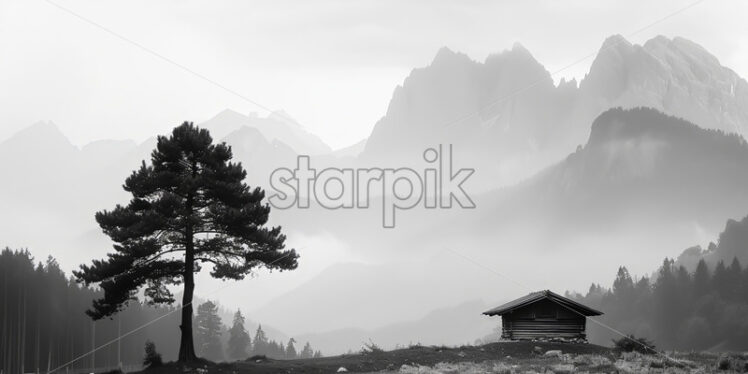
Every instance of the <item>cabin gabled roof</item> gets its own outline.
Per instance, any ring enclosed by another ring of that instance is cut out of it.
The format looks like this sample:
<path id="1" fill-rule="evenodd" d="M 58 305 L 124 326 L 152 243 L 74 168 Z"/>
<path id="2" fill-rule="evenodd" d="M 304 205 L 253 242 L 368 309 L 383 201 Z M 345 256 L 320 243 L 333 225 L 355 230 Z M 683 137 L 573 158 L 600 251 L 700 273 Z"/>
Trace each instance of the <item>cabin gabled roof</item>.
<path id="1" fill-rule="evenodd" d="M 548 299 L 556 303 L 565 308 L 586 316 L 594 316 L 601 315 L 604 313 L 588 307 L 582 304 L 548 290 L 533 292 L 525 296 L 519 298 L 487 311 L 482 314 L 491 316 L 508 314 L 518 309 L 540 301 Z"/>

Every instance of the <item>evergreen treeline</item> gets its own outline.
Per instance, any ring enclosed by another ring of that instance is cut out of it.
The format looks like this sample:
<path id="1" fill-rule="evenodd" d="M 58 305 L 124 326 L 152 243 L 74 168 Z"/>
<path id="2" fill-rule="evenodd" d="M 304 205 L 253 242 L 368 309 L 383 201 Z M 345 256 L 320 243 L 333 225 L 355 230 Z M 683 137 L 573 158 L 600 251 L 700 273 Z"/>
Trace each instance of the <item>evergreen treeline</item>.
<path id="1" fill-rule="evenodd" d="M 101 292 L 81 286 L 72 279 L 68 279 L 53 258 L 37 264 L 27 250 L 14 251 L 6 248 L 0 252 L 0 370 L 4 373 L 33 372 L 44 372 L 55 369 L 90 351 L 94 347 L 116 339 L 119 331 L 123 334 L 159 317 L 169 312 L 171 308 L 157 308 L 133 302 L 124 311 L 110 319 L 105 319 L 94 322 L 84 313 L 90 306 L 93 299 L 101 297 Z M 167 359 L 175 359 L 179 336 L 178 321 L 179 313 L 172 314 L 122 339 L 120 344 L 113 343 L 67 366 L 68 369 L 99 367 L 117 367 L 118 351 L 123 365 L 140 365 L 143 358 L 145 341 L 150 338 Z"/>
<path id="2" fill-rule="evenodd" d="M 27 250 L 12 250 L 7 248 L 0 251 L 0 373 L 45 372 L 66 365 L 61 369 L 117 368 L 118 360 L 126 367 L 140 367 L 143 361 L 146 341 L 152 341 L 166 362 L 177 359 L 180 313 L 174 311 L 176 307 L 154 307 L 134 300 L 122 311 L 110 318 L 93 321 L 85 312 L 94 300 L 103 296 L 99 290 L 82 286 L 72 278 L 67 278 L 55 260 L 50 258 L 43 262 L 36 262 Z M 245 359 L 258 353 L 279 359 L 310 357 L 315 355 L 309 343 L 297 354 L 293 339 L 285 345 L 268 339 L 260 327 L 252 341 L 244 330 L 244 317 L 238 311 L 231 330 L 226 330 L 217 314 L 218 309 L 211 301 L 197 307 L 195 338 L 198 355 L 216 361 Z M 148 325 L 101 349 L 70 364 L 66 364 L 89 352 L 94 348 L 113 341 L 118 337 L 147 324 Z"/>
<path id="3" fill-rule="evenodd" d="M 218 306 L 210 300 L 198 306 L 194 322 L 195 340 L 195 346 L 197 355 L 213 361 L 229 361 L 244 360 L 250 357 L 260 355 L 276 359 L 291 359 L 321 357 L 321 352 L 313 350 L 308 341 L 301 350 L 297 350 L 295 339 L 291 338 L 286 344 L 268 338 L 260 325 L 252 338 L 245 328 L 245 319 L 240 310 L 234 314 L 231 328 L 227 329 L 222 323 L 218 313 Z"/>
<path id="4" fill-rule="evenodd" d="M 743 351 L 748 349 L 748 267 L 743 268 L 736 257 L 728 265 L 721 261 L 711 268 L 702 259 L 691 273 L 683 266 L 675 266 L 673 260 L 666 259 L 653 280 L 646 277 L 633 279 L 625 267 L 621 267 L 610 290 L 593 283 L 586 296 L 576 295 L 577 300 L 605 312 L 598 320 L 624 333 L 653 340 L 658 347 L 663 349 L 696 350 L 714 349 Z M 608 345 L 611 338 L 619 338 L 614 332 L 593 322 L 587 322 L 590 341 Z"/>
<path id="5" fill-rule="evenodd" d="M 295 345 L 297 343 L 292 337 L 285 346 L 282 342 L 277 342 L 273 340 L 269 340 L 266 336 L 260 325 L 256 332 L 250 348 L 250 356 L 260 355 L 264 355 L 268 357 L 275 358 L 295 359 L 300 358 L 315 358 L 322 357 L 321 351 L 314 351 L 308 341 L 306 343 L 301 351 L 297 352 Z"/>

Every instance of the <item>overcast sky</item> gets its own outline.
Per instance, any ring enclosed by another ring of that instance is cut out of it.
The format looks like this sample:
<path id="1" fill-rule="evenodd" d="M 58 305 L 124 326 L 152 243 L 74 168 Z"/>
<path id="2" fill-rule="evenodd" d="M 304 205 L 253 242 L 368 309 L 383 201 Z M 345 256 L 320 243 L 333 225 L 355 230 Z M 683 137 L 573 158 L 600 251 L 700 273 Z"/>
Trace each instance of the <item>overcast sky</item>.
<path id="1" fill-rule="evenodd" d="M 735 0 L 706 0 L 639 33 L 631 34 L 695 1 L 533 1 L 511 2 L 487 1 L 217 1 L 125 1 L 117 2 L 53 0 L 55 4 L 71 11 L 270 108 L 284 110 L 334 148 L 349 145 L 367 136 L 377 119 L 383 115 L 393 90 L 413 68 L 427 65 L 441 46 L 461 51 L 478 60 L 521 42 L 552 72 L 597 50 L 605 37 L 618 32 L 637 44 L 657 35 L 682 36 L 701 44 L 743 77 L 748 76 L 748 38 L 735 35 L 748 35 L 748 3 Z M 268 113 L 42 0 L 0 0 L 0 141 L 24 127 L 41 120 L 53 120 L 76 145 L 103 138 L 140 140 L 167 131 L 184 120 L 204 121 L 227 107 L 242 112 Z M 554 77 L 583 77 L 591 62 L 591 58 Z"/>

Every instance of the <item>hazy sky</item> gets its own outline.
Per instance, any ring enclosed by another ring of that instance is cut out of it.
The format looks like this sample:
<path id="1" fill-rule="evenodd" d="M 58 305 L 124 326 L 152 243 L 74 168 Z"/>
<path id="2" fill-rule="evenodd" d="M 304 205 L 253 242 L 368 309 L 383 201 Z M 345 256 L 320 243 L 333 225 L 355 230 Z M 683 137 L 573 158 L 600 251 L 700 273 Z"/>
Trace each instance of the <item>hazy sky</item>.
<path id="1" fill-rule="evenodd" d="M 742 76 L 748 76 L 748 39 L 735 36 L 748 34 L 748 4 L 737 0 L 706 0 L 634 36 L 629 35 L 695 1 L 534 1 L 512 2 L 488 1 L 262 1 L 121 1 L 117 2 L 54 0 L 55 3 L 191 69 L 267 107 L 286 111 L 336 149 L 366 137 L 377 119 L 383 115 L 394 87 L 402 82 L 412 68 L 427 65 L 440 47 L 447 46 L 479 60 L 521 42 L 552 72 L 597 50 L 605 37 L 618 32 L 637 44 L 659 34 L 687 37 L 705 47 Z M 0 141 L 38 120 L 52 120 L 78 145 L 101 138 L 131 138 L 139 141 L 165 131 L 184 120 L 204 121 L 227 107 L 242 112 L 266 112 L 73 16 L 43 0 L 0 0 Z M 591 58 L 556 77 L 582 77 L 591 63 Z"/>

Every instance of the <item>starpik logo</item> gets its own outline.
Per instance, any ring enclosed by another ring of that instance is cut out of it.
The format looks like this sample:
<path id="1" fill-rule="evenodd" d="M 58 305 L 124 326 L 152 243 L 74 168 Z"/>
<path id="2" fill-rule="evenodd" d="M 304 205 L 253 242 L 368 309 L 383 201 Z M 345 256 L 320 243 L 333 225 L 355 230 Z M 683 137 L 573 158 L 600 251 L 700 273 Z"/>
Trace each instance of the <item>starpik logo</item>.
<path id="1" fill-rule="evenodd" d="M 476 170 L 469 168 L 454 169 L 452 144 L 446 147 L 440 146 L 426 149 L 422 155 L 426 165 L 421 171 L 409 167 L 393 168 L 326 168 L 318 170 L 311 167 L 310 156 L 302 155 L 297 157 L 296 169 L 282 168 L 275 169 L 270 176 L 270 185 L 272 189 L 268 202 L 276 209 L 288 209 L 292 208 L 307 209 L 312 206 L 312 200 L 324 209 L 369 209 L 374 198 L 381 200 L 382 224 L 385 228 L 395 228 L 397 211 L 412 209 L 422 204 L 426 209 L 451 209 L 455 205 L 465 209 L 475 208 L 475 204 L 462 186 Z"/>

